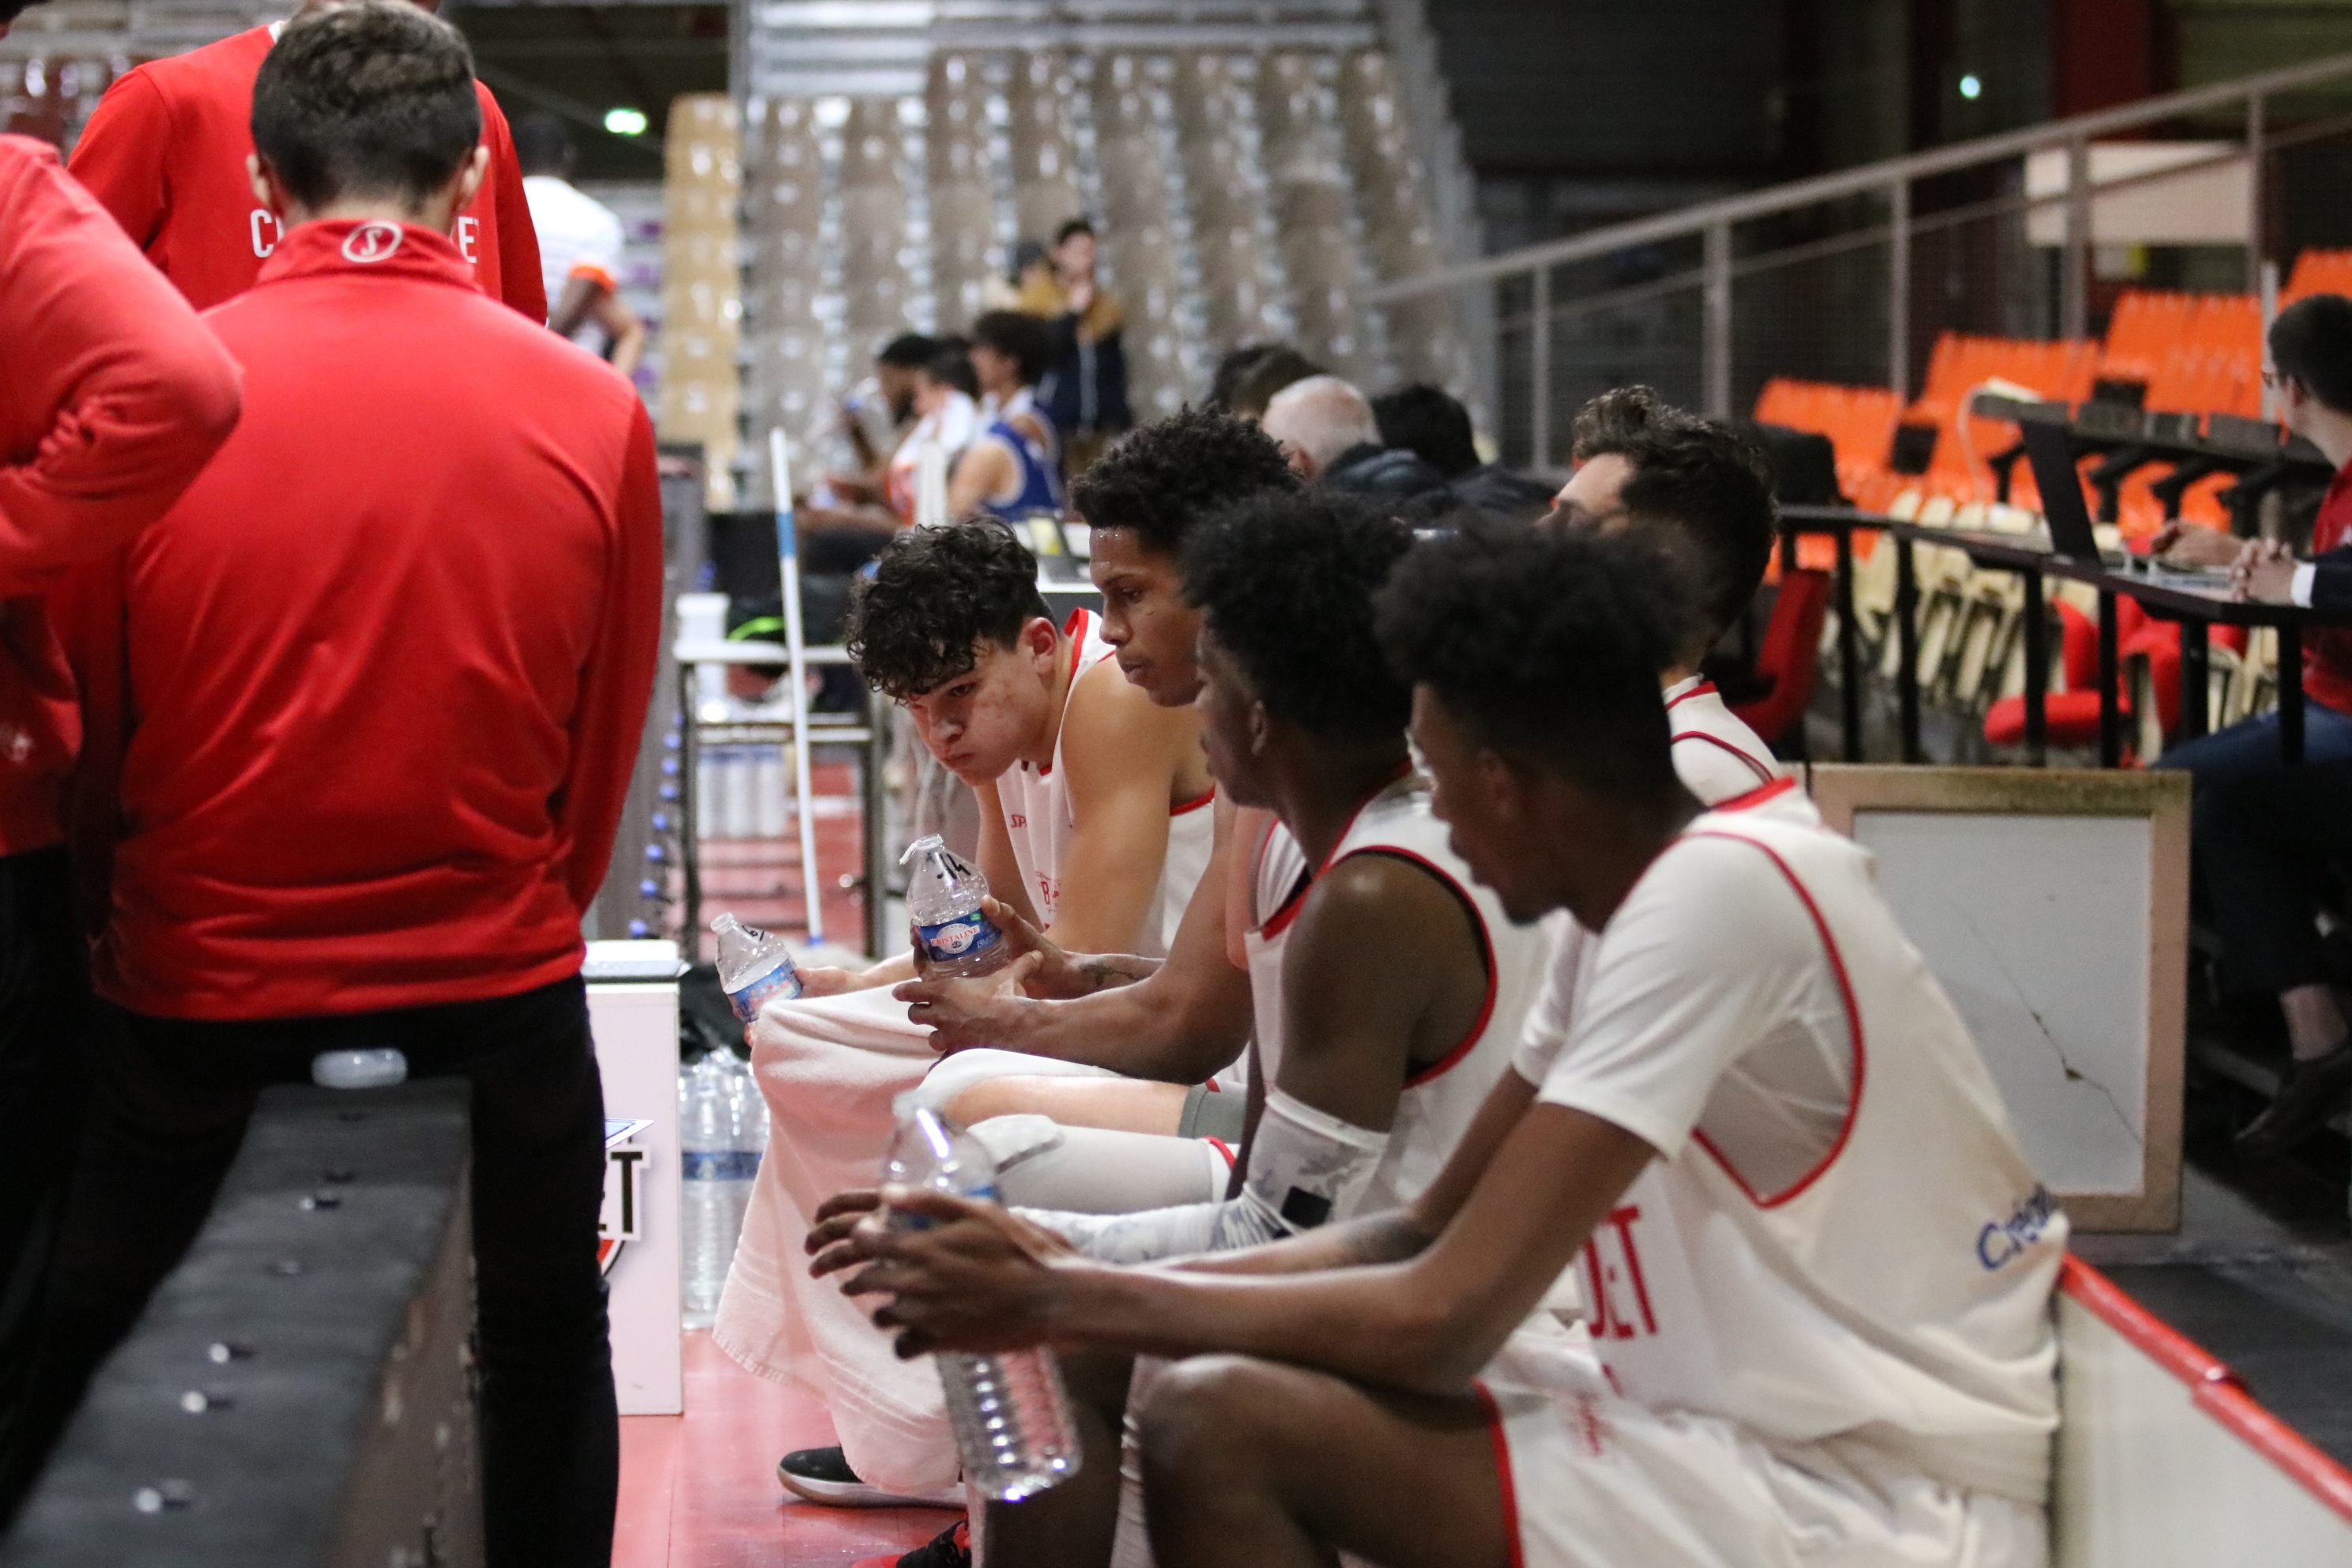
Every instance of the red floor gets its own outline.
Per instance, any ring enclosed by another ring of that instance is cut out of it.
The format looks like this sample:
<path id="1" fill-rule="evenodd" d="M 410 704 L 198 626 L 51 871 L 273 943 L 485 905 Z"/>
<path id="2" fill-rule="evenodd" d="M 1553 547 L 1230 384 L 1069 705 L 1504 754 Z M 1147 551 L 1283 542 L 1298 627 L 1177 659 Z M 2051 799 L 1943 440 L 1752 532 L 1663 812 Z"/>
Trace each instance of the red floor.
<path id="1" fill-rule="evenodd" d="M 797 826 L 793 824 L 790 837 L 777 839 L 704 839 L 701 858 L 705 957 L 709 944 L 707 923 L 721 912 L 731 912 L 745 923 L 801 937 L 806 934 Z M 863 873 L 862 809 L 854 765 L 825 762 L 811 768 L 824 931 L 829 943 L 861 952 L 865 946 L 862 889 L 842 883 Z"/>
<path id="2" fill-rule="evenodd" d="M 839 1510 L 810 1505 L 783 1492 L 775 1477 L 775 1462 L 788 1450 L 830 1443 L 833 1430 L 821 1405 L 803 1394 L 755 1377 L 718 1351 L 706 1331 L 685 1335 L 685 1415 L 623 1417 L 620 1492 L 614 1568 L 843 1568 L 879 1555 L 885 1562 L 929 1540 L 957 1517 L 938 1509 Z"/>

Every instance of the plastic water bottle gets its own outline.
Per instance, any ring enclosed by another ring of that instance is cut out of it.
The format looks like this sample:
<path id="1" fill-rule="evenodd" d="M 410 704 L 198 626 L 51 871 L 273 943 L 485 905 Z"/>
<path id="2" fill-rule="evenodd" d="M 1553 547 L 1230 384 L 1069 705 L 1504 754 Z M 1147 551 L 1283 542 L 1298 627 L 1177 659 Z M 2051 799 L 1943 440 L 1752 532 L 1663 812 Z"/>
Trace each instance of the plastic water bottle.
<path id="1" fill-rule="evenodd" d="M 984 874 L 945 847 L 942 838 L 933 834 L 913 841 L 900 861 L 912 866 L 906 902 L 915 938 L 933 970 L 956 977 L 976 977 L 990 974 L 1008 963 L 1011 954 L 1000 930 L 981 908 L 990 888 Z"/>
<path id="2" fill-rule="evenodd" d="M 772 999 L 794 999 L 802 994 L 802 981 L 783 940 L 761 929 L 743 926 L 731 913 L 722 913 L 710 923 L 718 941 L 717 966 L 720 984 L 739 1018 L 748 1024 L 756 1022 L 762 1005 Z"/>
<path id="3" fill-rule="evenodd" d="M 696 1328 L 711 1326 L 730 1266 L 759 1163 L 759 1152 L 744 1148 L 742 1097 L 733 1081 L 742 1064 L 732 1051 L 721 1048 L 697 1061 L 681 1080 L 680 1132 L 684 1244 L 682 1304 L 685 1326 Z"/>
<path id="4" fill-rule="evenodd" d="M 312 1081 L 320 1088 L 355 1089 L 394 1087 L 405 1081 L 409 1068 L 404 1053 L 394 1047 L 331 1050 L 315 1055 L 311 1067 Z"/>
<path id="5" fill-rule="evenodd" d="M 935 1357 L 967 1482 L 991 1499 L 1013 1502 L 1049 1489 L 1078 1471 L 1081 1450 L 1056 1361 L 1047 1349 L 995 1355 L 938 1352 Z M 995 1163 L 978 1141 L 926 1108 L 909 1107 L 901 1118 L 885 1164 L 884 1181 L 993 1202 L 997 1196 Z M 918 1227 L 929 1223 L 920 1215 L 898 1215 L 894 1224 Z"/>

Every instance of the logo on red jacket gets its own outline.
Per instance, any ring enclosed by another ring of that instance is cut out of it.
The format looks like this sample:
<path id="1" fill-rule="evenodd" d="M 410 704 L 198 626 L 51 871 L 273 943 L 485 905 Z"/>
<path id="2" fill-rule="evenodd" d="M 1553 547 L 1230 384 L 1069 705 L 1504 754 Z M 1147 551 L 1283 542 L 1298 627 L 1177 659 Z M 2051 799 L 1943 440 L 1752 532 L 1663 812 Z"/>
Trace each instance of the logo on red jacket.
<path id="1" fill-rule="evenodd" d="M 342 243 L 341 253 L 346 260 L 357 263 L 373 263 L 388 258 L 400 248 L 404 237 L 400 225 L 381 221 L 371 221 L 354 228 Z"/>

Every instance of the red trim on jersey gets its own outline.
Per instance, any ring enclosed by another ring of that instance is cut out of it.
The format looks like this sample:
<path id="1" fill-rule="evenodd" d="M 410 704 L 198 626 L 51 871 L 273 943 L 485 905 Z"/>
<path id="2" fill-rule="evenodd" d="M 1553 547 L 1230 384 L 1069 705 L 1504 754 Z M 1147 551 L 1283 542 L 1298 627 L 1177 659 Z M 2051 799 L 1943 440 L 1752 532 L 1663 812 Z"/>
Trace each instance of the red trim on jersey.
<path id="1" fill-rule="evenodd" d="M 1222 1155 L 1227 1164 L 1229 1171 L 1237 1165 L 1237 1160 L 1234 1151 L 1223 1140 L 1213 1137 L 1202 1140 Z"/>
<path id="2" fill-rule="evenodd" d="M 1759 763 L 1747 752 L 1713 734 L 1698 731 L 1674 733 L 1670 739 L 1670 745 L 1678 745 L 1686 741 L 1701 741 L 1715 745 L 1731 754 L 1746 764 L 1766 784 L 1776 782 L 1794 783 L 1793 779 L 1782 780 L 1770 769 Z M 1747 795 L 1734 797 L 1735 801 L 1747 800 Z M 1710 809 L 1726 809 L 1719 805 Z"/>
<path id="3" fill-rule="evenodd" d="M 1482 1407 L 1493 1447 L 1504 1522 L 1507 1542 L 1509 1568 L 1524 1568 L 1524 1557 L 1520 1535 L 1517 1491 L 1506 1429 L 1497 1404 L 1483 1382 L 1474 1381 L 1473 1391 Z"/>
<path id="4" fill-rule="evenodd" d="M 1707 808 L 1710 812 L 1727 812 L 1747 810 L 1759 806 L 1798 786 L 1795 777 L 1783 776 L 1752 790 Z"/>
<path id="5" fill-rule="evenodd" d="M 1066 721 L 1070 698 L 1081 671 L 1078 663 L 1085 638 L 1084 627 L 1090 613 L 1082 606 L 1073 610 L 1061 628 L 1061 635 L 1068 641 L 1070 648 L 1070 668 L 1068 683 L 1066 689 L 1063 716 Z M 1051 760 L 1036 771 L 1041 778 L 1049 777 L 1052 772 Z"/>
<path id="6" fill-rule="evenodd" d="M 1215 798 L 1215 789 L 1212 790 L 1193 799 L 1171 808 L 1171 817 L 1180 816 L 1212 805 Z"/>
<path id="7" fill-rule="evenodd" d="M 1702 829 L 1685 837 L 1710 837 L 1747 844 L 1761 852 L 1772 862 L 1800 898 L 1812 921 L 1836 979 L 1848 1021 L 1853 1054 L 1853 1080 L 1849 1089 L 1846 1110 L 1836 1139 L 1820 1161 L 1790 1188 L 1768 1197 L 1756 1193 L 1732 1164 L 1701 1131 L 1694 1131 L 1693 1139 L 1712 1156 L 1752 1203 L 1764 1209 L 1779 1207 L 1801 1194 L 1833 1164 L 1849 1140 L 1857 1117 L 1865 1080 L 1866 1055 L 1861 1017 L 1842 954 L 1814 900 L 1780 854 L 1768 846 L 1740 834 Z M 1742 800 L 1768 795 L 1768 791 L 1759 790 Z M 1793 786 L 1794 780 L 1783 779 L 1781 786 Z"/>
<path id="8" fill-rule="evenodd" d="M 2228 1366 L 2152 1315 L 2097 1269 L 2070 1253 L 2063 1258 L 2058 1289 L 2190 1389 L 2191 1403 L 2339 1516 L 2352 1521 L 2352 1474 L 2254 1401 Z"/>
<path id="9" fill-rule="evenodd" d="M 1682 701 L 1694 697 L 1717 694 L 1717 689 L 1711 681 L 1702 680 L 1696 685 L 1668 700 L 1665 705 L 1669 711 Z"/>
<path id="10" fill-rule="evenodd" d="M 1471 916 L 1486 979 L 1485 998 L 1475 1017 L 1461 1040 L 1438 1060 L 1407 1075 L 1405 1088 L 1416 1088 L 1435 1079 L 1460 1062 L 1480 1040 L 1492 1019 L 1498 994 L 1498 966 L 1485 920 L 1466 889 L 1440 867 L 1419 854 L 1393 846 L 1368 846 L 1342 858 L 1383 856 L 1420 867 L 1440 881 Z"/>
<path id="11" fill-rule="evenodd" d="M 1412 763 L 1408 758 L 1388 774 L 1355 806 L 1323 861 L 1284 900 L 1277 910 L 1258 927 L 1258 934 L 1268 941 L 1280 935 L 1297 917 L 1315 882 L 1330 868 L 1363 810 L 1389 788 L 1412 772 Z M 1258 867 L 1261 870 L 1265 847 L 1271 837 L 1271 828 L 1259 847 Z"/>

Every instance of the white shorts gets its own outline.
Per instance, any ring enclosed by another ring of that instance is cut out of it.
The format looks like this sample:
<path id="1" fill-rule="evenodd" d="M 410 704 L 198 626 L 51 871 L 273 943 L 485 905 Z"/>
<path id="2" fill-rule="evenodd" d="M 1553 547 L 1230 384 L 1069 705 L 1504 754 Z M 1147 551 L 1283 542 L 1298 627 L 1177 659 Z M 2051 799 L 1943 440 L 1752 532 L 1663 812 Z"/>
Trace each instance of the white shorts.
<path id="1" fill-rule="evenodd" d="M 1505 1344 L 1478 1384 L 1494 1431 L 1506 1508 L 1517 1540 L 1513 1568 L 2047 1568 L 2047 1532 L 2044 1510 L 2011 1499 L 1948 1488 L 1890 1459 L 1812 1449 L 1771 1452 L 1747 1430 L 1717 1418 L 1656 1412 L 1612 1393 L 1595 1363 L 1524 1332 Z"/>

